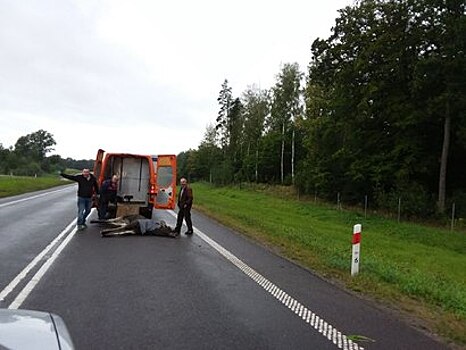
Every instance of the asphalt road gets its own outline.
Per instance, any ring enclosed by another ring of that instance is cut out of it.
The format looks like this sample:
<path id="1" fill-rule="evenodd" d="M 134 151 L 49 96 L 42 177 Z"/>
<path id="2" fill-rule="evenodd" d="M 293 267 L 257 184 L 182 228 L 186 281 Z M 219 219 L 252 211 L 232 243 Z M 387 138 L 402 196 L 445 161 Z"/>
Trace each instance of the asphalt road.
<path id="1" fill-rule="evenodd" d="M 100 227 L 91 225 L 81 233 L 76 233 L 74 223 L 76 207 L 75 186 L 61 188 L 0 200 L 0 307 L 46 310 L 62 316 L 68 326 L 77 349 L 447 349 L 445 345 L 409 325 L 394 314 L 344 291 L 291 262 L 276 255 L 239 234 L 195 212 L 192 217 L 196 233 L 192 236 L 182 235 L 179 239 L 145 236 L 101 238 Z M 163 219 L 172 227 L 175 223 L 175 214 L 170 211 L 156 211 L 153 219 Z M 371 340 L 355 340 L 355 336 L 366 337 Z"/>

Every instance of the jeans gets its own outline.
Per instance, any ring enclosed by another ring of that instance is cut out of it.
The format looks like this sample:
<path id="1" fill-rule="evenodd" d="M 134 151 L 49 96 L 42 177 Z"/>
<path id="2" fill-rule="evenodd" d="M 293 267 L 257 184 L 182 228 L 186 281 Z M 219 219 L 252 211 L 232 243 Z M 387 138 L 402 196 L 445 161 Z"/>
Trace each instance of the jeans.
<path id="1" fill-rule="evenodd" d="M 78 197 L 77 205 L 78 205 L 77 225 L 84 225 L 87 217 L 89 214 L 91 210 L 92 204 L 92 199 L 90 198 Z"/>

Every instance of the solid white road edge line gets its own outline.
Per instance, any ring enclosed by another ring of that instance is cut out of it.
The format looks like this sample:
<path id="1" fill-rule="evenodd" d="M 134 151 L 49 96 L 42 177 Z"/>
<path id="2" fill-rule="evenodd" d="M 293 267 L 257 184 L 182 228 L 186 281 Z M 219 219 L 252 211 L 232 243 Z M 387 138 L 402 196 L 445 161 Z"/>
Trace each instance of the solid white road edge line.
<path id="1" fill-rule="evenodd" d="M 0 301 L 3 301 L 25 277 L 40 261 L 52 248 L 71 228 L 75 224 L 77 219 L 74 219 L 61 233 L 40 252 L 21 272 L 0 292 Z"/>
<path id="2" fill-rule="evenodd" d="M 6 203 L 0 204 L 0 208 L 3 207 L 11 205 L 25 201 L 38 198 L 41 197 L 51 194 L 67 190 L 69 188 L 63 188 L 65 189 L 61 189 L 44 193 L 29 197 Z"/>
<path id="3" fill-rule="evenodd" d="M 8 309 L 18 309 L 48 270 L 55 260 L 77 232 L 76 226 L 71 232 L 58 247 L 54 252 L 50 258 L 46 261 L 23 289 L 17 296 L 13 302 L 9 305 Z"/>
<path id="4" fill-rule="evenodd" d="M 364 348 L 350 339 L 324 320 L 284 291 L 250 267 L 230 252 L 224 248 L 201 231 L 194 227 L 194 232 L 203 240 L 229 261 L 233 264 L 265 290 L 287 307 L 305 322 L 311 326 L 339 348 L 346 350 L 363 350 Z M 169 213 L 175 217 L 178 215 L 174 212 L 169 210 Z"/>

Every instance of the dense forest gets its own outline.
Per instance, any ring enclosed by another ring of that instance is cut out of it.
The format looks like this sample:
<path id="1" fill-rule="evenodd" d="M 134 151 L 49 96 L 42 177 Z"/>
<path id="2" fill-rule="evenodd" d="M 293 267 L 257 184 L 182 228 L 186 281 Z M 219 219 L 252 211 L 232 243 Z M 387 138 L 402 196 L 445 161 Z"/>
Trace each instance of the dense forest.
<path id="1" fill-rule="evenodd" d="M 307 72 L 301 72 L 298 63 L 288 63 L 281 66 L 271 89 L 261 89 L 253 85 L 236 97 L 225 79 L 218 95 L 219 111 L 212 119 L 198 148 L 181 153 L 178 160 L 180 173 L 194 180 L 203 180 L 221 184 L 255 182 L 295 185 L 302 192 L 330 200 L 340 199 L 350 204 L 360 204 L 365 198 L 375 208 L 395 209 L 402 202 L 404 215 L 429 217 L 443 213 L 456 203 L 457 215 L 466 215 L 466 29 L 465 2 L 461 0 L 361 0 L 341 10 L 328 38 L 318 38 L 312 43 Z"/>
<path id="2" fill-rule="evenodd" d="M 79 169 L 88 168 L 92 169 L 94 160 L 75 160 L 70 158 L 64 159 L 57 155 L 47 156 L 47 153 L 51 152 L 56 144 L 52 134 L 42 129 L 19 138 L 13 147 L 5 148 L 0 142 L 0 174 L 31 176 L 42 176 L 40 175 L 55 173 L 66 168 Z"/>

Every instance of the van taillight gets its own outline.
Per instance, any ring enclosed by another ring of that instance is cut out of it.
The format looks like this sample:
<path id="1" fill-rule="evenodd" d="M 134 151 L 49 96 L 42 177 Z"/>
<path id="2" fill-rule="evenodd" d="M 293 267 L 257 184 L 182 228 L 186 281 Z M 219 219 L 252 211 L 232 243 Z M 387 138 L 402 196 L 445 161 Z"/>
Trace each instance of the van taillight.
<path id="1" fill-rule="evenodd" d="M 151 185 L 150 192 L 150 194 L 155 194 L 156 193 L 155 186 L 153 185 Z"/>

